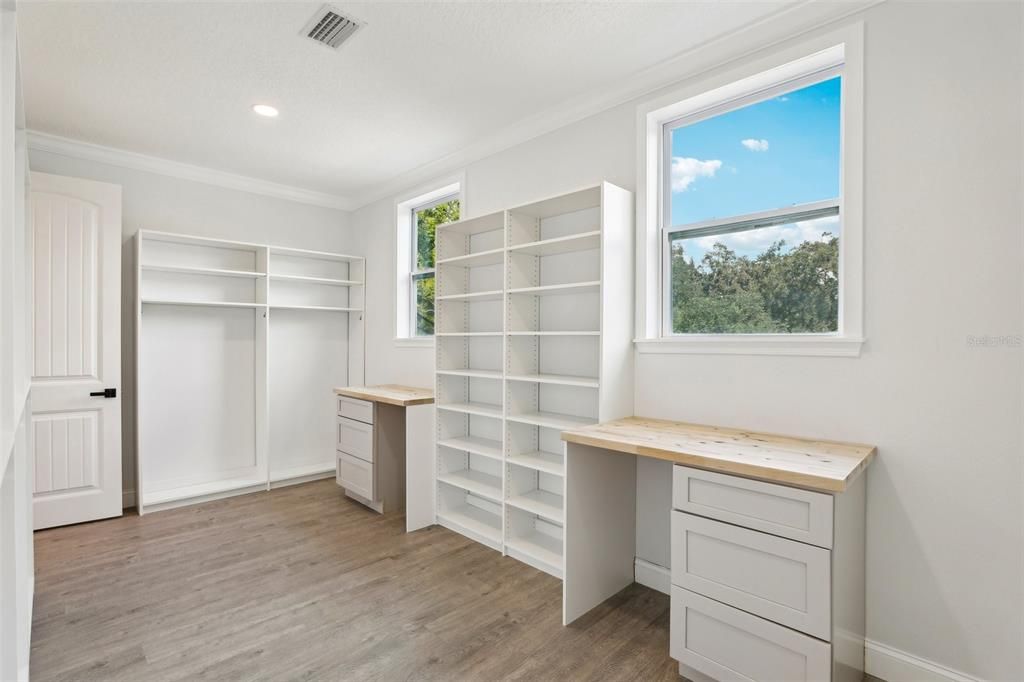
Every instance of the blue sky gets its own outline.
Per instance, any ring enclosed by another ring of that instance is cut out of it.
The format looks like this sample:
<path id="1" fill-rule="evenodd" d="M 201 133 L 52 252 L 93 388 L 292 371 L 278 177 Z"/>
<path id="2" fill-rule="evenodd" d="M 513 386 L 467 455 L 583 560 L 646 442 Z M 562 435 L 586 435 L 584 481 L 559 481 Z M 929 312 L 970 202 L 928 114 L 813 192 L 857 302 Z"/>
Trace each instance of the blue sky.
<path id="1" fill-rule="evenodd" d="M 840 116 L 840 77 L 835 78 L 676 129 L 671 133 L 672 167 L 671 217 L 673 226 L 779 208 L 837 197 L 839 192 Z"/>

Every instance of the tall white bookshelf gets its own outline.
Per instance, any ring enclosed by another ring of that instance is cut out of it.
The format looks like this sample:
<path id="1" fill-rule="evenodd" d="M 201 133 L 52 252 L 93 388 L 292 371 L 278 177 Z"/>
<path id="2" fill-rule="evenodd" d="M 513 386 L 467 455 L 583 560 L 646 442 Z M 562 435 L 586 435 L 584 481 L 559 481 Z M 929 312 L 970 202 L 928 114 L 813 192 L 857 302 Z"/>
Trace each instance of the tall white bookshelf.
<path id="1" fill-rule="evenodd" d="M 630 415 L 633 403 L 633 198 L 630 192 L 605 182 L 597 186 L 484 216 L 465 219 L 438 228 L 436 309 L 437 519 L 439 524 L 558 577 L 563 575 L 565 459 L 561 430 Z"/>
<path id="2" fill-rule="evenodd" d="M 363 383 L 365 263 L 362 257 L 143 230 L 136 237 L 137 506 L 140 513 L 334 475 L 335 465 L 335 416 L 327 399 L 334 387 Z"/>

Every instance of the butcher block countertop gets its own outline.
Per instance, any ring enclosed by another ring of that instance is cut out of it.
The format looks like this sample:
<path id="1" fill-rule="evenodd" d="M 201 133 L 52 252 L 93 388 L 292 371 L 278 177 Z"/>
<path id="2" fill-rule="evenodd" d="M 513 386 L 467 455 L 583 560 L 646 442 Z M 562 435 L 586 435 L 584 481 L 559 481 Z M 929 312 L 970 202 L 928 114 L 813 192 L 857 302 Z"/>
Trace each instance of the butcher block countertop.
<path id="1" fill-rule="evenodd" d="M 433 389 L 413 387 L 393 384 L 383 384 L 385 385 L 343 387 L 334 389 L 336 394 L 357 399 L 388 404 L 403 407 L 434 403 Z"/>
<path id="2" fill-rule="evenodd" d="M 842 492 L 868 465 L 876 454 L 875 446 L 782 436 L 751 431 L 646 418 L 635 416 L 562 432 L 561 437 L 564 441 L 668 461 L 701 469 L 742 476 L 829 493 Z"/>

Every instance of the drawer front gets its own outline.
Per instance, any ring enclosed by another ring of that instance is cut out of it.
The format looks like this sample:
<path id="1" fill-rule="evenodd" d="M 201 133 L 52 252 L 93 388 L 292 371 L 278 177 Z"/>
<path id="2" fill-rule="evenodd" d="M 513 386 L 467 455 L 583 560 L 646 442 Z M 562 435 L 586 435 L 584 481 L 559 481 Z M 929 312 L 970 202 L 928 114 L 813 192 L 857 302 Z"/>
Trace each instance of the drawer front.
<path id="1" fill-rule="evenodd" d="M 373 426 L 357 421 L 343 417 L 337 417 L 337 450 L 369 462 L 374 460 Z"/>
<path id="2" fill-rule="evenodd" d="M 831 548 L 833 532 L 833 499 L 831 495 L 675 465 L 673 469 L 673 508 L 822 547 Z"/>
<path id="3" fill-rule="evenodd" d="M 338 485 L 349 491 L 372 501 L 374 497 L 373 464 L 340 452 L 337 458 L 336 480 Z"/>
<path id="4" fill-rule="evenodd" d="M 670 655 L 681 663 L 720 682 L 829 682 L 831 675 L 831 648 L 828 644 L 673 585 L 671 594 Z"/>
<path id="5" fill-rule="evenodd" d="M 372 402 L 341 396 L 337 396 L 337 415 L 369 424 L 373 424 L 373 404 Z"/>
<path id="6" fill-rule="evenodd" d="M 672 511 L 671 563 L 673 584 L 825 640 L 831 640 L 830 554 L 828 550 L 680 512 Z"/>

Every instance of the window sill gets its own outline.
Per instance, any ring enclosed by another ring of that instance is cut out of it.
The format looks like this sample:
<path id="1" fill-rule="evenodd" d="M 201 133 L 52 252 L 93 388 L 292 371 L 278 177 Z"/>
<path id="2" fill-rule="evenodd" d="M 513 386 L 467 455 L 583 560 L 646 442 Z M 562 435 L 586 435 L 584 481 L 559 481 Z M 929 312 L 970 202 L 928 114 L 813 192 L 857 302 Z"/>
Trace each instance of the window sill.
<path id="1" fill-rule="evenodd" d="M 428 348 L 434 346 L 434 337 L 411 338 L 405 337 L 396 337 L 394 340 L 394 344 L 396 348 Z"/>
<path id="2" fill-rule="evenodd" d="M 815 335 L 719 335 L 709 334 L 634 340 L 638 353 L 646 354 L 748 355 L 807 356 L 839 357 L 859 357 L 865 339 L 858 337 L 850 337 Z"/>

